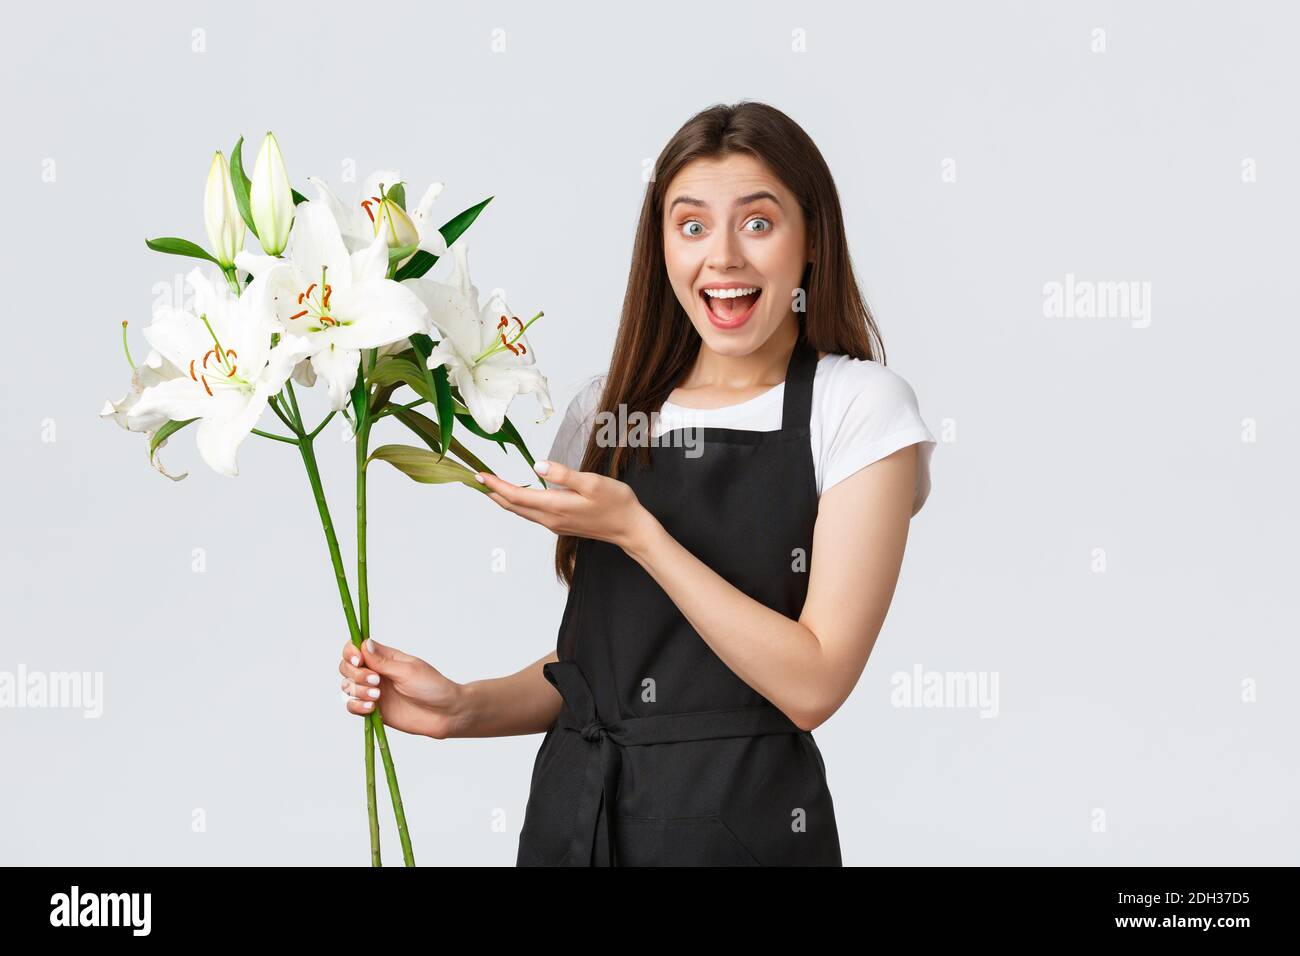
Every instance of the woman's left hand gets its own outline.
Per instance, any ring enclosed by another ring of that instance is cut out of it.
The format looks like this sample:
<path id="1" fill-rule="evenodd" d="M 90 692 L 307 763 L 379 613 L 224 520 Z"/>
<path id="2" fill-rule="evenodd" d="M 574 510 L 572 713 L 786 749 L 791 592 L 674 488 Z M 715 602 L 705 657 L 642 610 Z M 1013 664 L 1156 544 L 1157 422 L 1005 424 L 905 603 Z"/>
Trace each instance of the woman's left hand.
<path id="1" fill-rule="evenodd" d="M 593 472 L 577 471 L 555 461 L 538 461 L 535 468 L 547 481 L 565 487 L 537 489 L 522 488 L 497 476 L 480 472 L 476 475 L 489 491 L 489 496 L 503 508 L 537 523 L 557 533 L 602 540 L 629 550 L 655 519 L 640 503 L 629 485 L 619 480 Z"/>

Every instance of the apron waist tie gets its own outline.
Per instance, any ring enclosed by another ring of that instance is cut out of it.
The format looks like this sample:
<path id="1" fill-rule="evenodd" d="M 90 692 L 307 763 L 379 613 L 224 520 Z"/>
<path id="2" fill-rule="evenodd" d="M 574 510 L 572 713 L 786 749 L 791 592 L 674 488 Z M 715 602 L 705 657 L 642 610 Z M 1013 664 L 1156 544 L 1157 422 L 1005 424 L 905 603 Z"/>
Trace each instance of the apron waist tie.
<path id="1" fill-rule="evenodd" d="M 734 709 L 625 718 L 614 721 L 602 721 L 597 714 L 594 695 L 579 665 L 571 660 L 545 663 L 542 673 L 562 695 L 564 705 L 557 722 L 559 727 L 578 733 L 589 745 L 589 755 L 576 813 L 576 830 L 571 854 L 580 860 L 591 863 L 599 830 L 604 830 L 606 854 L 603 866 L 617 866 L 614 833 L 615 810 L 623 747 L 733 737 L 802 732 L 784 713 L 771 704 Z"/>

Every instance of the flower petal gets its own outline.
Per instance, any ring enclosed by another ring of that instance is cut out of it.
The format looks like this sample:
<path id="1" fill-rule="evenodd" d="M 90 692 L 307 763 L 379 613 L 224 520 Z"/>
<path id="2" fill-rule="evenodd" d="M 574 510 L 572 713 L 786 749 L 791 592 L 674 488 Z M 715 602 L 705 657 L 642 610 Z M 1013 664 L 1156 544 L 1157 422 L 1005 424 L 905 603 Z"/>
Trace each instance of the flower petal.
<path id="1" fill-rule="evenodd" d="M 165 416 L 165 420 L 183 421 L 203 416 L 209 412 L 213 398 L 207 394 L 202 383 L 185 376 L 160 383 L 144 390 L 127 415 L 128 427 L 136 431 L 158 426 L 153 423 L 161 416 Z"/>
<path id="2" fill-rule="evenodd" d="M 332 343 L 350 349 L 373 348 L 428 330 L 428 310 L 413 292 L 402 284 L 386 279 L 372 279 L 340 291 L 336 290 L 332 302 L 333 315 L 343 324 L 322 334 L 328 335 Z"/>
<path id="3" fill-rule="evenodd" d="M 546 380 L 536 369 L 521 368 L 513 369 L 484 365 L 473 368 L 472 378 L 463 370 L 456 375 L 458 388 L 476 422 L 486 431 L 495 432 L 501 428 L 509 406 L 516 395 L 529 392 L 536 393 L 544 414 L 540 421 L 545 421 L 554 412 Z"/>
<path id="4" fill-rule="evenodd" d="M 459 353 L 470 358 L 477 356 L 485 347 L 482 323 L 476 303 L 467 298 L 461 289 L 455 285 L 421 277 L 405 280 L 400 284 L 411 289 L 428 310 L 428 321 L 441 335 L 443 341 L 451 340 Z"/>
<path id="5" fill-rule="evenodd" d="M 173 481 L 177 481 L 182 480 L 187 477 L 188 472 L 182 472 L 178 474 L 174 474 L 167 469 L 161 459 L 160 452 L 167 444 L 170 439 L 163 439 L 153 451 L 152 459 L 152 463 L 156 470 Z M 152 440 L 152 434 L 149 439 Z"/>
<path id="6" fill-rule="evenodd" d="M 198 423 L 197 445 L 201 457 L 214 470 L 229 477 L 238 477 L 237 454 L 239 446 L 252 430 L 266 407 L 266 397 L 231 392 L 226 395 L 218 395 L 224 406 L 219 416 L 205 418 Z"/>
<path id="7" fill-rule="evenodd" d="M 311 364 L 317 375 L 325 381 L 328 391 L 329 406 L 333 410 L 340 410 L 347 406 L 350 393 L 356 381 L 361 352 L 356 349 L 350 349 L 331 343 L 311 355 Z"/>
<path id="8" fill-rule="evenodd" d="M 373 238 L 366 248 L 351 254 L 352 276 L 354 283 L 373 279 L 381 280 L 386 278 L 389 264 L 388 245 L 385 233 L 381 232 Z"/>
<path id="9" fill-rule="evenodd" d="M 334 295 L 352 283 L 352 273 L 349 254 L 342 237 L 339 224 L 327 205 L 319 201 L 308 201 L 298 205 L 291 236 L 291 256 L 298 273 L 308 282 L 322 282 L 322 268 L 326 268 L 325 279 L 332 287 Z"/>
<path id="10" fill-rule="evenodd" d="M 285 264 L 285 260 L 280 257 L 274 257 L 260 253 L 256 253 L 241 249 L 234 258 L 234 263 L 236 267 L 258 278 L 275 268 Z"/>
<path id="11" fill-rule="evenodd" d="M 296 365 L 292 376 L 293 380 L 304 387 L 310 388 L 314 386 L 316 381 L 316 374 L 309 358 L 300 362 Z"/>
<path id="12" fill-rule="evenodd" d="M 179 369 L 186 372 L 192 359 L 200 359 L 213 345 L 212 336 L 196 316 L 170 306 L 160 306 L 155 310 L 154 321 L 143 329 L 143 335 L 149 345 Z"/>

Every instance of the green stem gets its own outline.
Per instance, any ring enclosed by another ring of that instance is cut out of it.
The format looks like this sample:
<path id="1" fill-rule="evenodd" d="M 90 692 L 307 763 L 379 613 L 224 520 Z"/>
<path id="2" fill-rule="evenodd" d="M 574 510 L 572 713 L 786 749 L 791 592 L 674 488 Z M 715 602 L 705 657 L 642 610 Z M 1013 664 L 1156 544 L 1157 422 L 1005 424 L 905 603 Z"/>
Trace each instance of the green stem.
<path id="1" fill-rule="evenodd" d="M 268 403 L 277 416 L 289 429 L 297 434 L 301 434 L 301 430 L 285 415 L 280 406 L 280 404 L 275 397 L 272 397 Z"/>
<path id="2" fill-rule="evenodd" d="M 302 432 L 302 417 L 300 412 L 291 380 L 286 380 L 285 384 L 291 404 L 292 414 L 296 424 L 295 431 Z"/>
<path id="3" fill-rule="evenodd" d="M 337 411 L 331 411 L 327 417 L 308 435 L 308 439 L 314 439 L 332 419 L 337 413 Z"/>
<path id="4" fill-rule="evenodd" d="M 302 438 L 298 443 L 311 486 L 325 534 L 339 592 L 352 643 L 359 647 L 362 642 L 361 631 L 347 581 L 340 548 L 326 501 L 312 441 L 299 433 Z M 370 833 L 372 866 L 381 866 L 380 837 L 375 789 L 374 756 L 374 735 L 371 718 L 367 717 L 363 722 L 365 752 L 367 807 Z"/>
<path id="5" fill-rule="evenodd" d="M 299 441 L 296 439 L 267 432 L 254 428 L 251 433 L 267 438 L 286 443 L 297 445 Z"/>
<path id="6" fill-rule="evenodd" d="M 427 399 L 422 398 L 405 405 L 395 406 L 409 410 L 427 402 Z M 386 405 L 384 409 L 374 416 L 374 420 L 393 414 L 393 408 Z"/>
<path id="7" fill-rule="evenodd" d="M 235 269 L 233 266 L 229 268 L 223 268 L 222 271 L 231 290 L 238 298 L 242 293 L 242 289 L 238 282 Z"/>
<path id="8" fill-rule="evenodd" d="M 370 400 L 368 383 L 356 434 L 356 477 L 358 596 L 360 615 L 360 627 L 363 640 L 370 638 L 366 534 L 366 462 L 369 433 L 374 420 L 369 417 L 368 408 Z M 398 829 L 405 866 L 416 866 L 392 756 L 387 741 L 380 708 L 377 704 L 367 722 L 373 726 L 383 762 Z M 373 370 L 378 350 L 369 350 L 369 368 Z"/>

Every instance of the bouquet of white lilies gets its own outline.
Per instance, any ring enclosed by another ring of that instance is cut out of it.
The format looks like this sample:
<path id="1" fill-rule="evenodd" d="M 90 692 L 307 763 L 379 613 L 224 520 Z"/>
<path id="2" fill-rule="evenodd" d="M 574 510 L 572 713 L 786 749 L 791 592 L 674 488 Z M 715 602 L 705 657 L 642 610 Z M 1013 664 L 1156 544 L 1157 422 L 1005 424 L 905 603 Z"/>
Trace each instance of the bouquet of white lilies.
<path id="1" fill-rule="evenodd" d="M 210 249 L 177 237 L 145 240 L 150 249 L 205 261 L 186 275 L 192 307 L 157 306 L 143 334 L 151 350 L 142 364 L 132 362 L 124 320 L 123 347 L 132 370 L 131 389 L 121 401 L 106 403 L 100 415 L 147 437 L 149 460 L 166 477 L 181 480 L 162 465 L 158 452 L 173 435 L 194 423 L 199 457 L 221 475 L 236 477 L 238 448 L 250 434 L 298 448 L 320 517 L 351 641 L 359 646 L 370 634 L 366 568 L 366 469 L 371 460 L 385 461 L 420 483 L 458 483 L 486 495 L 474 474 L 493 472 L 454 436 L 455 428 L 519 451 L 531 467 L 534 460 L 506 412 L 517 394 L 535 393 L 545 421 L 553 412 L 546 379 L 537 368 L 525 331 L 543 312 L 524 322 L 510 312 L 499 289 L 482 304 L 469 276 L 463 235 L 492 197 L 435 226 L 431 215 L 442 183 L 430 184 L 413 210 L 407 207 L 405 185 L 394 172 L 378 171 L 365 181 L 354 203 L 342 202 L 323 180 L 309 177 L 319 196 L 310 200 L 292 187 L 276 139 L 267 132 L 249 180 L 241 160 L 242 136 L 227 160 L 216 152 L 206 182 L 204 218 Z M 328 422 L 339 413 L 347 419 L 356 450 L 357 599 L 354 603 L 312 443 Z M 414 865 L 414 856 L 379 706 L 364 718 L 366 781 L 372 865 L 381 865 L 375 784 L 375 744 L 379 746 L 406 865 Z M 369 450 L 371 430 L 386 417 L 406 427 L 424 447 L 393 443 Z M 320 382 L 327 399 L 322 421 L 310 428 L 293 385 L 310 388 Z M 424 277 L 439 257 L 451 252 L 454 266 L 447 283 Z M 257 428 L 268 408 L 288 433 Z M 260 242 L 261 254 L 243 249 L 247 231 Z M 413 401 L 398 398 L 401 388 L 412 389 Z"/>

